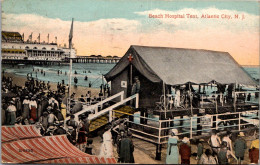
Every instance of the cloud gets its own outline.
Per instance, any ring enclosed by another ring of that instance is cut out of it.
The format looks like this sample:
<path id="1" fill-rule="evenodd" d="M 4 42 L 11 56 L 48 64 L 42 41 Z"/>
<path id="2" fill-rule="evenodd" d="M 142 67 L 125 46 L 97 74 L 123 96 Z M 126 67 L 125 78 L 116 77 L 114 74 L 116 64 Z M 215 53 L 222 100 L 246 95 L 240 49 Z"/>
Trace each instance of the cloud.
<path id="1" fill-rule="evenodd" d="M 122 18 L 117 19 L 102 19 L 94 21 L 88 22 L 84 22 L 74 21 L 73 42 L 76 48 L 79 55 L 99 54 L 110 55 L 123 55 L 122 52 L 117 51 L 113 52 L 113 47 L 120 47 L 122 42 L 120 40 L 128 38 L 128 34 L 135 32 L 140 23 L 135 20 L 130 20 Z M 58 43 L 62 44 L 66 43 L 68 47 L 68 38 L 71 25 L 71 21 L 64 21 L 60 19 L 53 19 L 37 15 L 29 14 L 4 14 L 5 19 L 6 18 L 2 28 L 7 31 L 17 31 L 25 34 L 25 39 L 27 40 L 29 35 L 33 32 L 33 40 L 37 40 L 36 39 L 39 33 L 41 34 L 41 40 L 47 40 L 47 35 L 50 34 L 50 42 L 55 40 L 56 35 L 58 39 Z M 126 47 L 123 48 L 127 49 Z"/>

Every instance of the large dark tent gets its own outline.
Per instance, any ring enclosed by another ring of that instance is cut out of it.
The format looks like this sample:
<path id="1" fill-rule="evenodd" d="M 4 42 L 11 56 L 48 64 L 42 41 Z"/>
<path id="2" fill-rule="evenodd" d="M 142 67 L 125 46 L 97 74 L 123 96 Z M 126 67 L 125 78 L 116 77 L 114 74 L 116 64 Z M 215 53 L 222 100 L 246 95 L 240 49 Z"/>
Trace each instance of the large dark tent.
<path id="1" fill-rule="evenodd" d="M 212 51 L 208 50 L 203 50 L 176 48 L 159 47 L 137 46 L 133 45 L 128 50 L 124 56 L 120 60 L 105 76 L 106 80 L 111 82 L 111 94 L 115 94 L 121 91 L 125 91 L 125 97 L 129 96 L 131 90 L 130 77 L 134 78 L 135 76 L 139 77 L 141 84 L 140 97 L 140 101 L 139 105 L 143 107 L 151 107 L 155 106 L 155 102 L 159 100 L 162 93 L 162 84 L 171 85 L 186 84 L 184 83 L 191 82 L 197 84 L 208 83 L 214 80 L 215 81 L 222 84 L 228 84 L 235 83 L 249 85 L 256 85 L 255 81 L 246 73 L 232 57 L 229 53 L 225 52 Z M 127 87 L 123 86 L 121 82 L 127 82 Z M 129 56 L 134 57 L 130 63 Z M 132 64 L 132 71 L 130 70 Z"/>

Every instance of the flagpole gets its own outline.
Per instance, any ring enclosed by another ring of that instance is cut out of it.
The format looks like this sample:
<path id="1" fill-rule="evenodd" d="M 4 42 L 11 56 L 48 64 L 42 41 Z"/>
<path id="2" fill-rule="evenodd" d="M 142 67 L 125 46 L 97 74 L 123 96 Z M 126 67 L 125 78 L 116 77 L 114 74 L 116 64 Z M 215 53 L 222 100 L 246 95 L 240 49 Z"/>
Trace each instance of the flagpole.
<path id="1" fill-rule="evenodd" d="M 69 100 L 69 104 L 68 104 L 70 107 L 71 97 L 71 83 L 72 69 L 72 39 L 73 33 L 72 35 L 73 31 L 73 17 L 72 19 L 72 23 L 69 37 L 69 41 L 70 55 L 70 62 L 69 77 L 69 97 L 68 95 Z"/>
<path id="2" fill-rule="evenodd" d="M 70 64 L 69 77 L 69 97 L 70 99 L 71 91 L 71 83 L 72 69 L 72 56 L 71 58 L 72 54 L 72 48 L 70 48 Z"/>

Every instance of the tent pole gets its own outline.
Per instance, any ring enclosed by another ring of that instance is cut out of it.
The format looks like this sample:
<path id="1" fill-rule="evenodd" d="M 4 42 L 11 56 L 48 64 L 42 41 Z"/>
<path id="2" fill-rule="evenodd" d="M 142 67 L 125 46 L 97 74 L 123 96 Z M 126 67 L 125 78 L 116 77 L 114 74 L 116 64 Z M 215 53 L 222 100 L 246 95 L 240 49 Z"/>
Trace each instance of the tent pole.
<path id="1" fill-rule="evenodd" d="M 233 88 L 234 92 L 234 97 L 233 102 L 234 110 L 236 113 L 236 101 L 237 99 L 236 94 L 236 90 L 237 82 L 236 80 L 235 87 Z"/>
<path id="2" fill-rule="evenodd" d="M 130 63 L 130 83 L 131 87 L 133 83 L 132 76 L 132 63 Z"/>
<path id="3" fill-rule="evenodd" d="M 165 118 L 166 120 L 166 115 L 167 117 L 166 112 L 166 96 L 165 87 L 165 83 L 163 81 L 163 86 L 164 100 L 164 108 L 165 114 Z"/>
<path id="4" fill-rule="evenodd" d="M 189 88 L 190 98 L 191 110 L 191 114 L 193 117 L 193 111 L 192 100 L 191 87 L 191 83 L 189 81 Z"/>

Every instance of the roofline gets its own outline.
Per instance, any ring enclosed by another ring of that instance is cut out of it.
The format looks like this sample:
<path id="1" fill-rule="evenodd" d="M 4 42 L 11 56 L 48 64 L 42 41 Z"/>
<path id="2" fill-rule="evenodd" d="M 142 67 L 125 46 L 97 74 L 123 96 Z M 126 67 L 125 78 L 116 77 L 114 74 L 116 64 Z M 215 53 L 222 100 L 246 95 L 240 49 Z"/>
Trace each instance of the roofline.
<path id="1" fill-rule="evenodd" d="M 228 53 L 229 55 L 229 52 L 221 51 L 210 50 L 204 49 L 198 49 L 184 48 L 180 48 L 170 47 L 156 46 L 149 46 L 135 45 L 130 45 L 131 48 L 132 46 L 135 47 L 143 47 L 156 48 L 160 48 L 175 49 L 190 50 L 195 50 L 206 51 L 211 52 L 224 53 Z"/>

